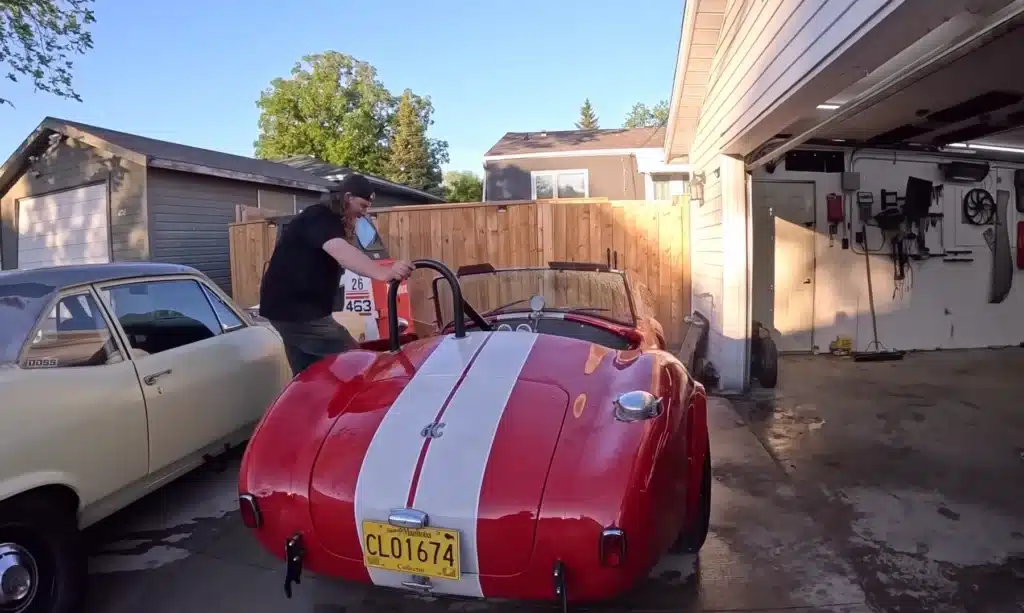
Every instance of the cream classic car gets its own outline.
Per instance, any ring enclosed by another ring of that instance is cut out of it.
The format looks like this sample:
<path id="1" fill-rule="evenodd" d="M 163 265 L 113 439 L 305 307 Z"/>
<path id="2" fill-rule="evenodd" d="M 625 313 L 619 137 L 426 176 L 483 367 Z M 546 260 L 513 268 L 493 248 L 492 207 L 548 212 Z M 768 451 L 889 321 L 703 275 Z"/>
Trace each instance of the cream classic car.
<path id="1" fill-rule="evenodd" d="M 67 613 L 80 609 L 87 567 L 79 536 L 79 531 L 245 440 L 266 409 L 292 377 L 280 338 L 270 327 L 257 325 L 205 276 L 190 267 L 152 263 L 116 263 L 0 272 L 0 612 Z"/>

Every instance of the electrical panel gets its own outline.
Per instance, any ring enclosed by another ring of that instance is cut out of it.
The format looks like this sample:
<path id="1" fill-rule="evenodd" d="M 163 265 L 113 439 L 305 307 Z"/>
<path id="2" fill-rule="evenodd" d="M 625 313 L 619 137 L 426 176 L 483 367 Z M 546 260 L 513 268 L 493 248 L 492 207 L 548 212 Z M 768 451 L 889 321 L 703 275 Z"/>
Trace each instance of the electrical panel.
<path id="1" fill-rule="evenodd" d="M 841 175 L 841 189 L 845 192 L 853 192 L 859 190 L 861 185 L 861 178 L 859 172 L 843 172 Z"/>

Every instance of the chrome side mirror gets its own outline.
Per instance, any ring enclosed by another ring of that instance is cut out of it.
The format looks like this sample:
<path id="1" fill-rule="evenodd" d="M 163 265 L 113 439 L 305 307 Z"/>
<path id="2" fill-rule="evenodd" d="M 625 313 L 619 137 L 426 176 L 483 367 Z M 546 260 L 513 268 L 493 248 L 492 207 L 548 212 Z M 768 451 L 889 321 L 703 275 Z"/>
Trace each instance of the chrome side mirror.
<path id="1" fill-rule="evenodd" d="M 662 406 L 661 399 L 646 391 L 639 390 L 621 394 L 614 402 L 616 419 L 625 422 L 635 422 L 653 418 L 661 414 Z"/>

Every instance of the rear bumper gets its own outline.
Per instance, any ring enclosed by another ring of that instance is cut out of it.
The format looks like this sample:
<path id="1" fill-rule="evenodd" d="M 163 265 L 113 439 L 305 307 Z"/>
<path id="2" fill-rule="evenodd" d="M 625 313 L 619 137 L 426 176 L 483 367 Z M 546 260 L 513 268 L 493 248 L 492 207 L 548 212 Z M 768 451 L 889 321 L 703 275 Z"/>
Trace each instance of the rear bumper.
<path id="1" fill-rule="evenodd" d="M 407 597 L 411 594 L 432 597 L 522 601 L 559 601 L 553 574 L 556 561 L 545 555 L 537 555 L 525 572 L 514 575 L 500 576 L 465 573 L 458 582 L 437 579 L 429 581 L 430 589 L 412 589 L 400 587 L 402 582 L 414 580 L 411 576 L 395 576 L 380 584 L 376 584 L 362 561 L 338 556 L 325 549 L 310 531 L 296 532 L 265 524 L 262 528 L 253 530 L 264 549 L 282 561 L 282 571 L 287 564 L 285 534 L 302 534 L 303 551 L 302 568 L 304 577 L 310 574 L 317 576 L 315 599 L 326 598 L 334 604 L 343 604 L 356 594 L 371 594 L 366 589 L 381 593 L 392 592 Z M 643 571 L 630 566 L 615 568 L 600 567 L 596 563 L 592 565 L 565 565 L 565 580 L 567 599 L 569 603 L 589 603 L 609 600 L 631 589 L 645 575 Z M 302 590 L 304 586 L 300 585 L 295 590 Z"/>

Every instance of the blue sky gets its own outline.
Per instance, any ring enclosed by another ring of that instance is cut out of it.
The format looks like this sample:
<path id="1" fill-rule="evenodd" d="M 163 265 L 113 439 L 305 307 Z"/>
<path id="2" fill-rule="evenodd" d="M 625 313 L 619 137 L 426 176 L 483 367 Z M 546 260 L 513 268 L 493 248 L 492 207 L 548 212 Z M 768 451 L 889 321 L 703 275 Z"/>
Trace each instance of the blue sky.
<path id="1" fill-rule="evenodd" d="M 507 131 L 573 129 L 582 100 L 589 96 L 604 128 L 618 127 L 634 102 L 654 103 L 669 97 L 684 0 L 646 0 L 600 4 L 578 0 L 524 0 L 491 2 L 448 0 L 380 0 L 373 2 L 346 0 L 176 0 L 96 0 L 97 23 L 92 27 L 95 49 L 76 60 L 75 85 L 84 102 L 66 101 L 0 80 L 0 95 L 11 99 L 17 107 L 0 106 L 0 156 L 7 157 L 47 114 L 162 139 L 249 156 L 257 133 L 257 97 L 273 78 L 287 75 L 295 61 L 309 53 L 335 49 L 375 65 L 384 84 L 395 93 L 408 87 L 418 94 L 431 96 L 436 110 L 431 135 L 449 141 L 452 168 L 481 172 L 481 156 Z"/>

